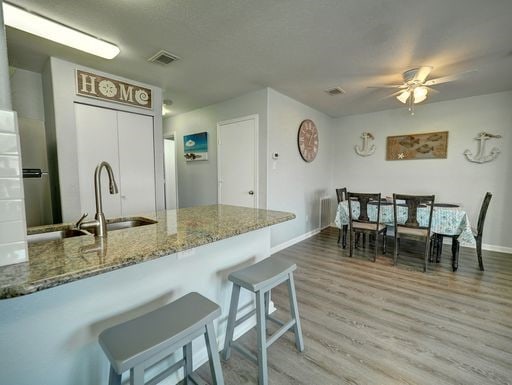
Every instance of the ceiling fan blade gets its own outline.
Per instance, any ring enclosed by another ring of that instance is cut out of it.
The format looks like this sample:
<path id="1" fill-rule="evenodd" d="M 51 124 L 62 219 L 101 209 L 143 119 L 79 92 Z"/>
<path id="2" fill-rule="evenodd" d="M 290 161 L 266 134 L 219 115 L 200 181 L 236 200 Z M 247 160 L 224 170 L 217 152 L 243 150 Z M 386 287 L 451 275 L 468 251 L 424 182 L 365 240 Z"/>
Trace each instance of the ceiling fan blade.
<path id="1" fill-rule="evenodd" d="M 390 93 L 387 97 L 386 95 L 386 98 L 389 98 L 397 96 L 404 92 L 406 90 L 400 90 L 395 92 L 391 94 Z"/>
<path id="2" fill-rule="evenodd" d="M 464 76 L 469 73 L 476 72 L 476 70 L 469 70 L 471 71 L 467 71 L 456 74 L 446 76 L 434 79 L 428 80 L 428 81 L 424 83 L 424 85 L 429 86 L 450 82 L 459 79 L 459 78 Z"/>
<path id="3" fill-rule="evenodd" d="M 371 86 L 367 86 L 367 88 L 407 88 L 407 85 L 401 84 L 399 85 L 385 85 Z"/>
<path id="4" fill-rule="evenodd" d="M 429 93 L 436 94 L 440 93 L 439 92 L 439 91 L 431 87 L 426 86 L 427 90 L 428 88 Z"/>
<path id="5" fill-rule="evenodd" d="M 419 67 L 415 75 L 412 80 L 420 83 L 424 83 L 426 79 L 431 72 L 433 68 L 432 66 L 421 66 L 423 67 Z"/>

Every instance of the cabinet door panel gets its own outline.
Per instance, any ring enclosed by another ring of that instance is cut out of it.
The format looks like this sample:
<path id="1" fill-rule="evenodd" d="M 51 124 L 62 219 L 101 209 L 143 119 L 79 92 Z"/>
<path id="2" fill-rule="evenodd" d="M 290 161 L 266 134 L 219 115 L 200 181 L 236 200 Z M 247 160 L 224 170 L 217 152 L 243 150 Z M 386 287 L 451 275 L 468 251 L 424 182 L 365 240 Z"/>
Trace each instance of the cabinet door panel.
<path id="1" fill-rule="evenodd" d="M 134 215 L 155 212 L 155 183 L 153 133 L 153 118 L 149 116 L 135 114 L 123 112 L 118 112 L 118 125 L 119 155 L 121 174 L 121 206 L 123 215 Z"/>
<path id="2" fill-rule="evenodd" d="M 117 123 L 117 111 L 75 103 L 75 112 L 77 136 L 77 147 L 80 193 L 81 211 L 89 213 L 89 219 L 93 218 L 96 211 L 94 187 L 94 172 L 97 165 L 102 161 L 107 161 L 112 167 L 118 185 L 120 180 Z M 107 218 L 121 216 L 121 206 L 118 194 L 113 195 L 109 193 L 108 173 L 103 169 L 101 181 L 103 202 L 103 212 Z"/>

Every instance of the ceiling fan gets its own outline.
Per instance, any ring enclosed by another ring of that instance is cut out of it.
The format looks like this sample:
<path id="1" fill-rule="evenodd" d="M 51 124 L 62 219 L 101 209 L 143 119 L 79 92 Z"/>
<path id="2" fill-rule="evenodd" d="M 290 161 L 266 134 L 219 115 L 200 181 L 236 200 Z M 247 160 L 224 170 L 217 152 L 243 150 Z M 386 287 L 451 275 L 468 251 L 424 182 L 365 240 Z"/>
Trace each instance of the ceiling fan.
<path id="1" fill-rule="evenodd" d="M 412 115 L 414 115 L 414 104 L 423 102 L 427 97 L 429 92 L 439 92 L 434 89 L 431 86 L 452 81 L 458 78 L 459 75 L 452 75 L 434 79 L 426 80 L 433 68 L 432 66 L 422 66 L 420 67 L 411 69 L 403 72 L 403 84 L 389 85 L 371 86 L 367 88 L 398 88 L 398 91 L 388 96 L 395 96 L 402 103 L 407 104 Z"/>

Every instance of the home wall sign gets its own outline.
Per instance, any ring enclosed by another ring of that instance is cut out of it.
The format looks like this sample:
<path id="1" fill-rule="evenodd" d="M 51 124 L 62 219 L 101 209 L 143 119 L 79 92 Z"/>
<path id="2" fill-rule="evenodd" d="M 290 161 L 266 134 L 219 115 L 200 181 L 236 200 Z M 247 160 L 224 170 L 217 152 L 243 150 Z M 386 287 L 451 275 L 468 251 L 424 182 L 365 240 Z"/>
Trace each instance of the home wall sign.
<path id="1" fill-rule="evenodd" d="M 478 150 L 477 154 L 473 156 L 473 155 L 469 149 L 465 150 L 464 154 L 469 161 L 477 163 L 482 163 L 489 162 L 495 159 L 499 155 L 500 151 L 496 146 L 492 148 L 489 154 L 485 154 L 485 147 L 486 141 L 492 138 L 497 138 L 495 139 L 501 138 L 501 135 L 497 135 L 491 134 L 484 132 L 478 134 L 475 140 L 479 141 Z"/>
<path id="2" fill-rule="evenodd" d="M 356 145 L 355 147 L 355 151 L 358 155 L 363 156 L 368 156 L 372 155 L 375 151 L 377 147 L 373 144 L 370 145 L 369 142 L 370 140 L 374 140 L 374 136 L 370 133 L 366 132 L 362 132 L 364 133 L 361 136 L 363 143 L 362 142 L 362 147 Z"/>
<path id="3" fill-rule="evenodd" d="M 134 106 L 148 109 L 152 109 L 152 94 L 150 89 L 92 73 L 80 70 L 76 70 L 76 94 L 78 95 Z"/>
<path id="4" fill-rule="evenodd" d="M 399 160 L 422 159 L 426 159 L 447 158 L 448 131 L 442 132 L 433 132 L 429 133 L 394 136 L 387 137 L 387 160 Z"/>

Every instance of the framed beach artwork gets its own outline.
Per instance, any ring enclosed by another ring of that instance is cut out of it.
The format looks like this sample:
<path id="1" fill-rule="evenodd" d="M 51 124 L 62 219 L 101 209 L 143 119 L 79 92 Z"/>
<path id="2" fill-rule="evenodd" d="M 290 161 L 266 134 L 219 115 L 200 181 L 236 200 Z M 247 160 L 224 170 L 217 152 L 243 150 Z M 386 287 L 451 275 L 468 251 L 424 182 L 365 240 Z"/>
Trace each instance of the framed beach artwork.
<path id="1" fill-rule="evenodd" d="M 444 131 L 442 132 L 433 132 L 429 133 L 392 136 L 387 137 L 387 160 L 400 160 L 423 159 L 430 159 L 447 158 L 448 131 Z"/>
<path id="2" fill-rule="evenodd" d="M 203 132 L 199 133 L 187 135 L 183 136 L 184 144 L 184 156 L 186 161 L 199 161 L 208 160 L 208 136 L 207 132 Z"/>

